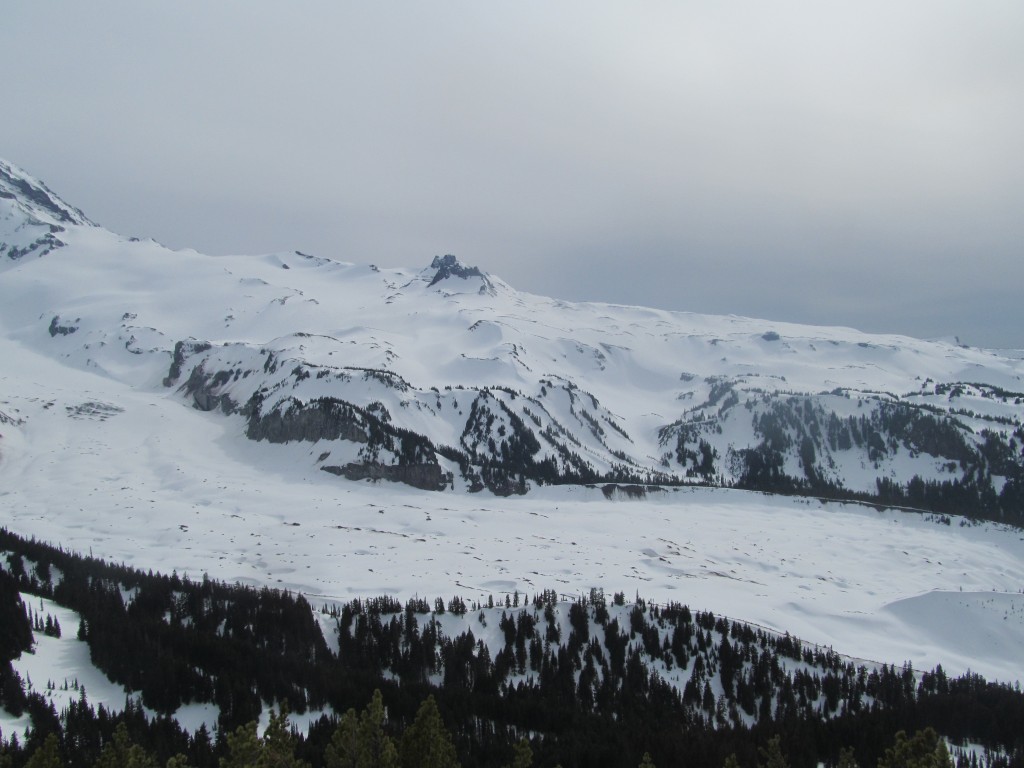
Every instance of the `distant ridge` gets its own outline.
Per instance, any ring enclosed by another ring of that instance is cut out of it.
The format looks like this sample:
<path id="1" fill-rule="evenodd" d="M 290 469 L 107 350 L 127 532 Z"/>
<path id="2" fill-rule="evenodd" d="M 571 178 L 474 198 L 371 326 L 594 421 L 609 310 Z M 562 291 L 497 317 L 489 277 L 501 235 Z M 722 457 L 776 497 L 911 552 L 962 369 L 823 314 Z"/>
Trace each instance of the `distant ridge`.
<path id="1" fill-rule="evenodd" d="M 78 208 L 67 203 L 48 188 L 45 184 L 9 162 L 0 157 L 0 199 L 17 201 L 25 211 L 45 219 L 53 219 L 52 223 L 95 226 Z"/>
<path id="2" fill-rule="evenodd" d="M 310 466 L 353 482 L 394 481 L 433 491 L 523 494 L 545 484 L 599 484 L 621 487 L 704 485 L 863 501 L 976 516 L 1024 526 L 1024 362 L 1019 357 L 939 342 L 729 316 L 710 316 L 604 304 L 569 303 L 523 293 L 451 254 L 434 257 L 426 270 L 386 269 L 291 253 L 262 256 L 212 257 L 125 238 L 98 228 L 39 181 L 6 163 L 0 166 L 5 321 L 63 364 L 93 370 L 140 387 L 168 386 L 183 403 L 205 412 L 242 417 L 245 437 L 257 443 L 317 445 Z"/>

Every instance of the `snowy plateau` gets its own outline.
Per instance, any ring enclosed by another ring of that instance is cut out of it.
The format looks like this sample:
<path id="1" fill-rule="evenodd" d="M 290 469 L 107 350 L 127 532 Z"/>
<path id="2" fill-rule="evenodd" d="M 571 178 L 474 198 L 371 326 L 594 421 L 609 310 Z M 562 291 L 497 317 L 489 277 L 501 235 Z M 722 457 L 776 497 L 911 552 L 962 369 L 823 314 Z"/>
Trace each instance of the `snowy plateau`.
<path id="1" fill-rule="evenodd" d="M 0 162 L 0 525 L 17 534 L 138 568 L 292 590 L 317 606 L 364 597 L 460 596 L 473 602 L 550 589 L 571 597 L 596 588 L 658 603 L 679 602 L 801 638 L 854 659 L 975 672 L 1004 683 L 1024 680 L 1024 443 L 1024 355 L 852 330 L 553 299 L 527 294 L 451 256 L 425 258 L 422 269 L 388 269 L 295 252 L 253 256 L 211 256 L 110 233 L 19 168 Z"/>

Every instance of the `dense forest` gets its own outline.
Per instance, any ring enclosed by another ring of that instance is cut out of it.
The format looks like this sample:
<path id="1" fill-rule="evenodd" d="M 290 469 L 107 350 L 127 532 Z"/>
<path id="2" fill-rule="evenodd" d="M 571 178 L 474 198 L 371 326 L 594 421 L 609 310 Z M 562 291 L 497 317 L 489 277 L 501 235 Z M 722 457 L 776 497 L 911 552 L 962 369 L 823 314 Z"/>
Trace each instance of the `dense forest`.
<path id="1" fill-rule="evenodd" d="M 952 742 L 978 744 L 983 763 L 996 768 L 1024 766 L 1024 698 L 1019 689 L 971 675 L 959 677 L 902 666 L 856 664 L 827 649 L 679 604 L 657 605 L 595 590 L 570 600 L 551 591 L 467 603 L 460 597 L 398 601 L 388 596 L 313 607 L 301 595 L 140 571 L 87 558 L 0 530 L 0 705 L 11 713 L 29 712 L 33 724 L 25 740 L 6 737 L 0 762 L 14 768 L 55 753 L 63 766 L 93 766 L 117 749 L 125 766 L 130 752 L 160 765 L 287 765 L 268 756 L 273 744 L 311 765 L 443 765 L 634 766 L 642 764 L 722 767 L 729 760 L 746 767 L 763 763 L 772 748 L 794 768 L 857 763 L 874 766 L 899 744 L 897 733 L 933 730 Z M 92 704 L 83 690 L 77 702 L 59 713 L 44 694 L 26 687 L 10 662 L 29 649 L 37 632 L 74 634 L 88 645 L 94 665 L 133 694 L 121 713 Z M 304 735 L 291 732 L 282 713 L 261 738 L 252 724 L 270 704 L 288 712 L 325 712 Z M 172 717 L 187 702 L 214 702 L 220 712 L 217 726 L 186 734 Z M 23 603 L 21 595 L 43 596 L 79 613 L 79 627 L 61 627 Z M 396 762 L 343 761 L 370 742 Z M 448 756 L 433 763 L 415 762 L 435 747 Z"/>

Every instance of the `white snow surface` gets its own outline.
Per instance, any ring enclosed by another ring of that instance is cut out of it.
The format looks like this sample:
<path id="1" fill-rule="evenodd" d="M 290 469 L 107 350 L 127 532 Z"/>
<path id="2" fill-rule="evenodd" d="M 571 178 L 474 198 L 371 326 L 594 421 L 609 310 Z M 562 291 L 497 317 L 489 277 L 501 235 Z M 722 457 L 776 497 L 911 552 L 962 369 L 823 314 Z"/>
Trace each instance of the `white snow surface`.
<path id="1" fill-rule="evenodd" d="M 122 238 L 82 219 L 59 233 L 64 246 L 42 255 L 0 261 L 0 524 L 17 533 L 137 567 L 301 591 L 315 604 L 381 594 L 476 598 L 550 588 L 572 595 L 597 587 L 658 602 L 675 601 L 793 634 L 857 658 L 975 672 L 1003 681 L 1024 680 L 1024 533 L 992 524 L 941 524 L 912 513 L 727 490 L 674 489 L 632 502 L 583 487 L 534 487 L 525 497 L 499 498 L 487 493 L 426 492 L 395 484 L 350 482 L 318 470 L 322 453 L 344 462 L 354 449 L 344 442 L 272 444 L 248 441 L 242 416 L 200 412 L 174 387 L 163 387 L 175 342 L 191 338 L 214 343 L 208 355 L 240 370 L 262 370 L 266 352 L 333 373 L 356 367 L 389 370 L 410 384 L 408 392 L 363 377 L 307 379 L 300 384 L 268 375 L 256 384 L 241 376 L 227 387 L 268 387 L 274 396 L 316 397 L 340 386 L 351 403 L 383 402 L 397 421 L 414 429 L 418 418 L 449 423 L 451 444 L 457 444 L 471 396 L 458 386 L 508 386 L 538 397 L 539 381 L 573 381 L 602 403 L 594 412 L 626 425 L 627 438 L 606 429 L 606 442 L 655 467 L 663 451 L 656 432 L 707 397 L 709 376 L 737 377 L 764 390 L 821 393 L 840 387 L 940 400 L 926 382 L 976 382 L 1021 392 L 1024 362 L 1019 356 L 893 336 L 870 336 L 856 331 L 597 304 L 575 304 L 519 293 L 497 278 L 449 278 L 430 287 L 431 270 L 386 270 L 297 254 L 215 257 Z M 972 410 L 1018 420 L 1022 407 L 976 396 Z M 571 422 L 571 396 L 559 389 L 543 401 L 551 418 Z M 0 241 L 25 212 L 0 198 Z M 55 318 L 72 332 L 52 334 Z"/>

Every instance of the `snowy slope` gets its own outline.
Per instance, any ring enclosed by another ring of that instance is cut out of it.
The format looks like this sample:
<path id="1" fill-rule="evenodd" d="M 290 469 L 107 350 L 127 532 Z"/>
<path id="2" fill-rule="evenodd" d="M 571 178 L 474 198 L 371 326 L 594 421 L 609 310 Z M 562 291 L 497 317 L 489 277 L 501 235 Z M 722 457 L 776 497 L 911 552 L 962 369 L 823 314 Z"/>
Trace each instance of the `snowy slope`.
<path id="1" fill-rule="evenodd" d="M 95 226 L 40 185 L 28 196 L 11 182 L 5 224 L 9 239 L 68 210 L 51 251 L 4 258 L 2 320 L 8 337 L 76 368 L 155 391 L 161 382 L 197 408 L 244 414 L 253 440 L 322 442 L 325 466 L 349 477 L 385 477 L 439 490 L 457 479 L 504 494 L 558 479 L 761 484 L 759 457 L 778 463 L 778 472 L 796 482 L 874 493 L 878 478 L 971 481 L 1000 494 L 1009 471 L 979 449 L 984 428 L 1010 458 L 1010 474 L 1023 474 L 1020 447 L 1008 445 L 1020 433 L 1024 364 L 1020 359 L 943 343 L 729 317 L 715 317 L 609 305 L 571 304 L 517 292 L 499 279 L 446 257 L 421 270 L 385 270 L 296 254 L 215 258 L 122 238 Z M 931 428 L 956 432 L 952 440 L 921 439 L 920 428 L 892 432 L 893 415 L 904 426 L 907 414 Z M 433 470 L 411 475 L 397 466 Z"/>
<path id="2" fill-rule="evenodd" d="M 44 255 L 54 249 L 65 245 L 59 236 L 66 231 L 66 226 L 93 226 L 81 211 L 67 204 L 38 180 L 0 158 L 0 261 L 16 261 L 24 257 Z"/>
<path id="3" fill-rule="evenodd" d="M 913 514 L 722 489 L 672 488 L 637 501 L 582 485 L 545 486 L 546 476 L 729 482 L 745 477 L 749 451 L 772 441 L 753 424 L 767 414 L 786 435 L 778 454 L 786 476 L 806 479 L 800 442 L 811 440 L 817 474 L 850 490 L 874 491 L 878 478 L 981 479 L 998 494 L 1019 466 L 1024 360 L 1017 356 L 895 336 L 599 304 L 573 304 L 517 292 L 498 278 L 441 258 L 423 269 L 389 270 L 300 254 L 212 257 L 121 237 L 93 224 L 26 174 L 2 163 L 0 194 L 0 503 L 11 530 L 145 568 L 284 586 L 328 599 L 383 593 L 479 596 L 551 588 L 570 594 L 596 586 L 662 601 L 676 600 L 791 632 L 857 657 L 972 670 L 1003 680 L 1022 679 L 1024 550 L 1019 531 L 994 524 L 948 525 Z M 886 432 L 885 409 L 895 405 L 939 425 L 940 441 L 918 428 Z M 883 449 L 837 435 L 831 447 L 830 416 L 845 424 L 874 422 Z M 979 449 L 988 439 L 1011 452 L 1000 464 Z M 710 468 L 701 469 L 701 439 L 709 445 Z M 935 619 L 950 612 L 962 619 L 955 626 Z"/>

